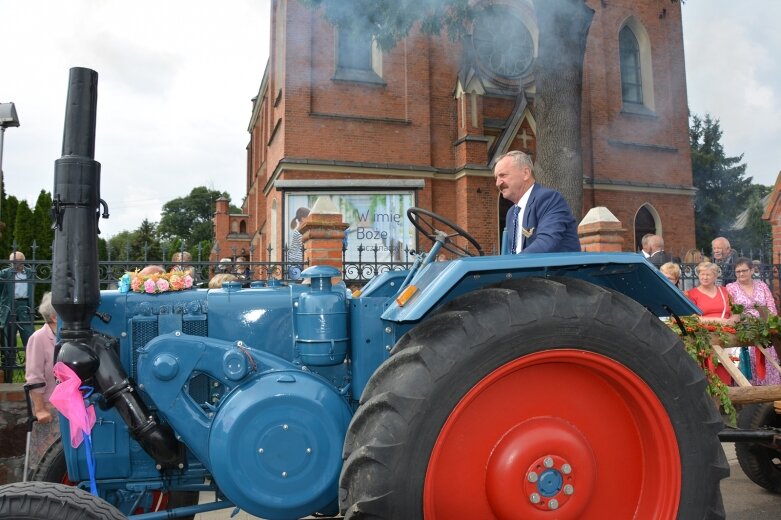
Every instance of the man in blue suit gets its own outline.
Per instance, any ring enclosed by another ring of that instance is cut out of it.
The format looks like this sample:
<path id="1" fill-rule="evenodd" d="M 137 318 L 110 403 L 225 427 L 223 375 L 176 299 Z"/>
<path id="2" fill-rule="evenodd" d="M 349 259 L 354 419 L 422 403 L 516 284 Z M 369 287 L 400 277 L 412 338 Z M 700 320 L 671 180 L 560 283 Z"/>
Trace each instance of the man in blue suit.
<path id="1" fill-rule="evenodd" d="M 568 204 L 559 192 L 541 186 L 535 183 L 531 158 L 525 153 L 518 151 L 511 151 L 499 157 L 494 168 L 494 175 L 497 187 L 504 198 L 514 203 L 507 213 L 506 225 L 508 249 L 510 253 L 580 252 L 581 248 L 577 232 L 577 222 Z"/>

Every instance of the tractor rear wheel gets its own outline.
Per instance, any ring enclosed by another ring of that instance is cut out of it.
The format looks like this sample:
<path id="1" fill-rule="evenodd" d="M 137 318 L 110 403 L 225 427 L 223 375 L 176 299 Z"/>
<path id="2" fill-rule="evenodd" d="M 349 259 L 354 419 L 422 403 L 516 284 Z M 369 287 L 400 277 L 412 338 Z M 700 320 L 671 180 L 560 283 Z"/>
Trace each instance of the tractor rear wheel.
<path id="1" fill-rule="evenodd" d="M 85 491 L 75 487 L 61 484 L 38 482 L 26 482 L 0 486 L 0 518 L 7 520 L 44 520 L 77 518 L 81 520 L 124 520 L 128 518 L 107 502 Z"/>
<path id="2" fill-rule="evenodd" d="M 737 458 L 741 468 L 749 479 L 758 485 L 774 493 L 781 494 L 781 453 L 768 447 L 753 443 L 736 443 L 735 446 Z M 738 428 L 753 430 L 766 427 L 781 428 L 781 416 L 775 412 L 774 404 L 770 403 L 764 403 L 745 405 L 739 413 L 737 424 Z"/>
<path id="3" fill-rule="evenodd" d="M 61 440 L 59 437 L 45 452 L 37 468 L 33 474 L 31 480 L 35 481 L 59 483 L 67 485 L 75 485 L 68 477 L 65 455 Z M 179 507 L 197 505 L 199 498 L 199 492 L 183 491 L 164 492 L 154 491 L 151 500 L 152 507 L 146 508 L 138 508 L 131 513 L 137 514 L 162 511 Z M 194 515 L 182 517 L 184 520 L 192 520 Z"/>
<path id="4" fill-rule="evenodd" d="M 641 306 L 625 296 L 578 280 L 530 278 L 474 292 L 456 299 L 401 338 L 387 360 L 370 379 L 346 436 L 339 502 L 348 519 L 531 519 L 555 517 L 565 519 L 643 518 L 724 519 L 719 483 L 730 471 L 717 436 L 723 421 L 705 390 L 704 375 L 686 353 L 677 336 Z"/>

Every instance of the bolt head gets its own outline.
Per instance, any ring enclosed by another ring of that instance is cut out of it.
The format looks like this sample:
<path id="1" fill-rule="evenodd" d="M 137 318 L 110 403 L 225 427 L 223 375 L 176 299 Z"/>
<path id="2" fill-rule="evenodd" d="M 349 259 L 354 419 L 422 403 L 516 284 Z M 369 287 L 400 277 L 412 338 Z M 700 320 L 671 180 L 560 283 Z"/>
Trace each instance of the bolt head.
<path id="1" fill-rule="evenodd" d="M 537 482 L 539 477 L 537 473 L 532 471 L 533 472 L 529 472 L 529 474 L 527 476 L 528 481 L 532 483 Z"/>
<path id="2" fill-rule="evenodd" d="M 384 331 L 386 334 L 390 334 L 392 330 L 391 327 L 386 327 Z"/>
<path id="3" fill-rule="evenodd" d="M 564 464 L 563 464 L 561 469 L 563 474 L 570 474 L 572 471 L 571 465 L 566 463 Z"/>
<path id="4" fill-rule="evenodd" d="M 572 495 L 574 492 L 574 487 L 570 484 L 568 484 L 563 487 L 563 491 L 565 495 Z"/>
<path id="5" fill-rule="evenodd" d="M 544 458 L 543 463 L 546 468 L 552 468 L 554 464 L 554 461 L 552 457 L 549 456 Z"/>
<path id="6" fill-rule="evenodd" d="M 259 454 L 263 454 L 264 452 L 264 448 L 259 448 L 258 452 Z"/>
<path id="7" fill-rule="evenodd" d="M 548 503 L 548 507 L 552 510 L 558 509 L 559 505 L 558 501 L 555 499 L 551 499 Z"/>
<path id="8" fill-rule="evenodd" d="M 184 469 L 184 465 L 183 463 L 179 463 L 178 465 L 178 469 Z"/>
<path id="9" fill-rule="evenodd" d="M 282 475 L 283 478 L 287 478 L 288 474 L 286 471 L 283 471 L 281 475 Z"/>
<path id="10" fill-rule="evenodd" d="M 541 498 L 539 494 L 537 493 L 532 493 L 529 497 L 530 502 L 533 504 L 537 504 L 540 502 Z"/>
<path id="11" fill-rule="evenodd" d="M 312 449 L 311 448 L 307 448 L 306 451 L 307 454 L 311 454 L 312 453 Z"/>
<path id="12" fill-rule="evenodd" d="M 288 430 L 289 428 L 290 427 L 286 424 L 283 425 L 283 430 Z"/>

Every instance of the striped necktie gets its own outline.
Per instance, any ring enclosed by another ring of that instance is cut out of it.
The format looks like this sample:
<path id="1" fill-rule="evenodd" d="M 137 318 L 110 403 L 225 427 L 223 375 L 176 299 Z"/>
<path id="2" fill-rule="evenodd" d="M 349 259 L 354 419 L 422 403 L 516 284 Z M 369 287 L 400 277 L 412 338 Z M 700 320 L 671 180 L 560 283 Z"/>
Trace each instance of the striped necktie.
<path id="1" fill-rule="evenodd" d="M 520 207 L 518 205 L 514 205 L 511 212 L 511 254 L 516 254 L 518 232 Z"/>

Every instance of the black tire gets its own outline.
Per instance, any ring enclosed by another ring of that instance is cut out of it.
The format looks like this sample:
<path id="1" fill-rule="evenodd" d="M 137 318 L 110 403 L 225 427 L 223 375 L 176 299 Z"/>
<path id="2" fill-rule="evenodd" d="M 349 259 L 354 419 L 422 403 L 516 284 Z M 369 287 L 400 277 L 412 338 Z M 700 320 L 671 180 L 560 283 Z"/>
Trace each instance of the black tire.
<path id="1" fill-rule="evenodd" d="M 736 443 L 735 446 L 737 458 L 741 468 L 747 477 L 756 484 L 774 493 L 781 494 L 781 452 L 755 443 Z M 767 427 L 781 428 L 781 416 L 775 412 L 773 403 L 762 403 L 745 405 L 738 415 L 737 424 L 739 428 L 752 430 Z"/>
<path id="2" fill-rule="evenodd" d="M 65 456 L 60 437 L 46 450 L 38 466 L 32 476 L 30 480 L 45 482 L 60 483 L 68 485 L 72 485 L 67 476 L 67 468 Z M 186 506 L 197 505 L 199 500 L 199 492 L 186 491 L 176 491 L 168 493 L 167 509 L 172 509 Z M 194 515 L 182 517 L 185 520 L 193 520 Z"/>
<path id="3" fill-rule="evenodd" d="M 716 433 L 722 428 L 721 418 L 705 390 L 704 374 L 688 356 L 677 336 L 636 302 L 620 294 L 574 279 L 551 280 L 531 278 L 473 292 L 453 301 L 400 339 L 388 360 L 379 367 L 367 385 L 346 436 L 340 487 L 340 506 L 347 519 L 439 519 L 447 514 L 424 514 L 430 471 L 441 469 L 430 461 L 451 446 L 438 440 L 460 418 L 455 415 L 479 402 L 472 389 L 494 388 L 492 377 L 525 362 L 560 373 L 557 356 L 599 360 L 628 373 L 630 379 L 652 397 L 628 407 L 626 414 L 644 417 L 645 409 L 661 410 L 659 422 L 665 424 L 673 443 L 666 442 L 669 463 L 681 477 L 673 489 L 671 510 L 682 520 L 725 518 L 719 483 L 730 471 Z M 587 443 L 623 442 L 623 436 L 612 441 L 617 418 L 606 415 L 601 402 L 589 402 L 579 387 L 566 388 L 566 399 L 545 400 L 547 388 L 532 387 L 530 391 L 520 387 L 527 394 L 503 393 L 500 401 L 483 401 L 501 411 L 491 417 L 504 422 L 503 412 L 510 416 L 511 427 L 489 434 L 488 423 L 479 423 L 453 444 L 456 461 L 440 482 L 476 473 L 488 489 L 488 462 L 477 456 L 476 470 L 458 463 L 458 455 L 474 457 L 473 440 L 487 436 L 497 447 L 521 425 L 549 421 L 568 430 L 575 419 L 565 414 L 546 417 L 526 414 L 537 395 L 546 406 L 582 415 L 589 409 L 603 434 L 587 437 Z M 617 461 L 594 457 L 595 466 L 605 465 L 599 479 L 579 499 L 560 505 L 557 518 L 627 518 L 606 500 L 598 511 L 589 501 L 598 493 L 622 493 L 625 474 L 639 473 L 642 482 L 652 481 L 653 451 L 640 460 L 625 461 L 626 470 L 607 474 L 605 468 Z M 499 514 L 483 489 L 473 492 L 457 487 L 441 503 L 453 510 L 450 517 L 487 518 L 536 518 L 538 505 L 530 506 L 531 496 L 515 490 L 507 495 L 530 501 Z M 641 446 L 654 442 L 650 420 L 646 431 L 640 427 L 630 440 Z M 495 481 L 525 487 L 524 475 Z M 490 503 L 490 510 L 474 513 L 470 509 L 475 501 Z M 638 398 L 615 391 L 611 398 L 628 402 Z M 640 511 L 637 518 L 675 516 Z M 549 388 L 565 387 L 567 380 Z M 580 478 L 580 490 L 589 479 Z"/>
<path id="4" fill-rule="evenodd" d="M 81 520 L 126 520 L 127 517 L 110 504 L 78 488 L 61 484 L 38 482 L 27 482 L 10 484 L 0 487 L 0 518 L 7 520 L 44 520 L 77 518 Z"/>

